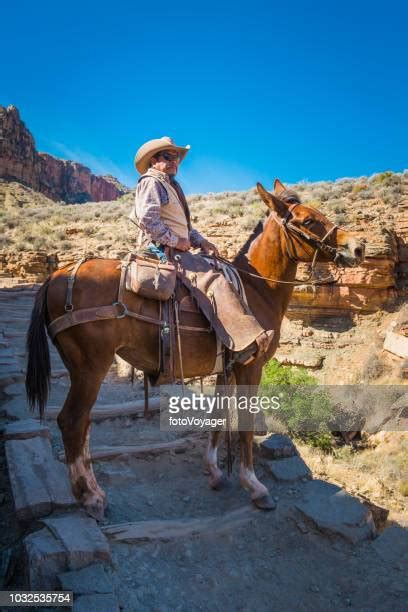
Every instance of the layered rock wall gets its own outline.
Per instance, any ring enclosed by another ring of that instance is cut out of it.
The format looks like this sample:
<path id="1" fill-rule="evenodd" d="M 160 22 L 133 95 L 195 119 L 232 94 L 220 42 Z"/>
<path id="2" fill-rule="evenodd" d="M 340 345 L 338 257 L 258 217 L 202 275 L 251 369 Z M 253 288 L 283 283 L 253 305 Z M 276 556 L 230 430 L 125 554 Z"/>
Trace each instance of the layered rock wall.
<path id="1" fill-rule="evenodd" d="M 95 176 L 88 168 L 77 162 L 62 160 L 45 153 L 37 153 L 33 137 L 22 121 L 17 108 L 13 106 L 5 108 L 0 105 L 0 178 L 13 179 L 23 182 L 34 190 L 39 191 L 55 201 L 61 200 L 70 203 L 80 203 L 88 201 L 113 201 L 128 191 L 112 177 L 106 176 Z"/>
<path id="2" fill-rule="evenodd" d="M 57 269 L 59 263 L 57 254 L 48 254 L 44 251 L 20 251 L 22 252 L 12 253 L 0 252 L 0 285 L 1 283 L 1 277 L 6 278 L 13 278 L 27 282 L 43 282 L 48 276 L 52 272 Z"/>

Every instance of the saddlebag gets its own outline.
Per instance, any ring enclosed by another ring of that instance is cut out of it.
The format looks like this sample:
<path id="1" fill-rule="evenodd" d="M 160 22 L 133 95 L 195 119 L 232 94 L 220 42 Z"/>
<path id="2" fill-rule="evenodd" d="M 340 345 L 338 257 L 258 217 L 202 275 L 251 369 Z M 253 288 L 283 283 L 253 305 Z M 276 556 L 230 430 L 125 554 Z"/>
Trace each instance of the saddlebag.
<path id="1" fill-rule="evenodd" d="M 176 267 L 171 263 L 162 263 L 156 259 L 142 257 L 138 257 L 129 262 L 126 277 L 126 289 L 135 293 L 145 298 L 164 301 L 168 300 L 174 292 L 176 283 Z"/>

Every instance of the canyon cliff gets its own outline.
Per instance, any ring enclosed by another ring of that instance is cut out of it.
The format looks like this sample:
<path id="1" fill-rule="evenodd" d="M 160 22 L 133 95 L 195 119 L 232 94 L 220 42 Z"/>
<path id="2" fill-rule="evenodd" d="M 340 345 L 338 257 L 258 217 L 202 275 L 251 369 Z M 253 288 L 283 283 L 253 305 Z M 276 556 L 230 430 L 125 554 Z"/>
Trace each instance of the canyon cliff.
<path id="1" fill-rule="evenodd" d="M 96 176 L 85 166 L 79 163 L 56 158 L 46 153 L 37 152 L 34 138 L 21 119 L 18 109 L 14 106 L 0 107 L 0 178 L 19 181 L 55 201 L 63 201 L 69 203 L 81 203 L 89 201 L 113 201 L 128 191 L 126 187 L 120 185 L 114 177 L 108 176 Z"/>

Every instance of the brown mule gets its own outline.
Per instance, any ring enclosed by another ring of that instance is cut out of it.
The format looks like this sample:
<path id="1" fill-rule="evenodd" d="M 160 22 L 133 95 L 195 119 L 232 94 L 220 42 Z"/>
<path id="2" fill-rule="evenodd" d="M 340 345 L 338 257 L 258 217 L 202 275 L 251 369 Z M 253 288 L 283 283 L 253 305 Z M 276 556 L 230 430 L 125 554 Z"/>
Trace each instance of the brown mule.
<path id="1" fill-rule="evenodd" d="M 275 180 L 275 194 L 270 194 L 258 183 L 258 192 L 270 211 L 264 222 L 260 222 L 233 262 L 241 274 L 250 308 L 264 329 L 275 329 L 274 341 L 269 349 L 268 358 L 272 357 L 278 345 L 281 323 L 291 297 L 298 262 L 332 261 L 345 266 L 356 266 L 364 259 L 364 245 L 349 233 L 335 226 L 317 210 L 301 205 L 296 195 Z M 54 342 L 70 374 L 71 386 L 58 420 L 63 439 L 67 464 L 74 494 L 92 516 L 102 519 L 106 504 L 105 493 L 100 489 L 93 472 L 89 453 L 90 411 L 96 400 L 102 382 L 112 363 L 116 353 L 137 369 L 150 374 L 156 373 L 158 368 L 158 326 L 135 318 L 123 317 L 80 324 L 59 333 Z M 32 409 L 38 405 L 42 417 L 47 401 L 50 377 L 50 365 L 46 326 L 64 313 L 68 271 L 65 267 L 53 273 L 44 283 L 37 294 L 27 338 L 28 358 L 26 385 L 28 400 Z M 94 259 L 84 262 L 78 271 L 73 299 L 75 309 L 112 304 L 116 299 L 120 273 L 117 260 Z M 254 503 L 261 508 L 270 509 L 275 506 L 266 487 L 258 480 L 254 472 L 252 451 L 253 433 L 244 421 L 250 415 L 244 414 L 240 423 L 240 479 L 244 488 L 248 490 Z M 214 363 L 215 339 L 213 334 L 201 334 L 199 345 L 195 334 L 182 334 L 183 373 L 186 378 L 209 375 Z M 235 364 L 233 373 L 237 385 L 255 387 L 259 386 L 264 360 L 257 359 L 248 365 Z M 210 474 L 210 487 L 220 488 L 225 481 L 217 462 L 217 449 L 221 434 L 215 431 L 210 436 L 205 458 Z M 126 291 L 126 303 L 129 310 L 158 319 L 159 303 Z"/>

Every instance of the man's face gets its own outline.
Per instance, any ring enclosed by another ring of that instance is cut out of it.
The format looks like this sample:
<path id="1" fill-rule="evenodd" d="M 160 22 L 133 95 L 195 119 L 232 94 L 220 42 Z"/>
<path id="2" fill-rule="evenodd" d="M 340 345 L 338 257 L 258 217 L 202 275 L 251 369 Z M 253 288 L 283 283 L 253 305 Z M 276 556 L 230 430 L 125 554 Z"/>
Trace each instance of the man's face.
<path id="1" fill-rule="evenodd" d="M 152 158 L 151 163 L 151 167 L 157 170 L 168 174 L 172 176 L 177 175 L 178 167 L 180 160 L 179 154 L 173 150 L 163 150 L 158 153 Z"/>

